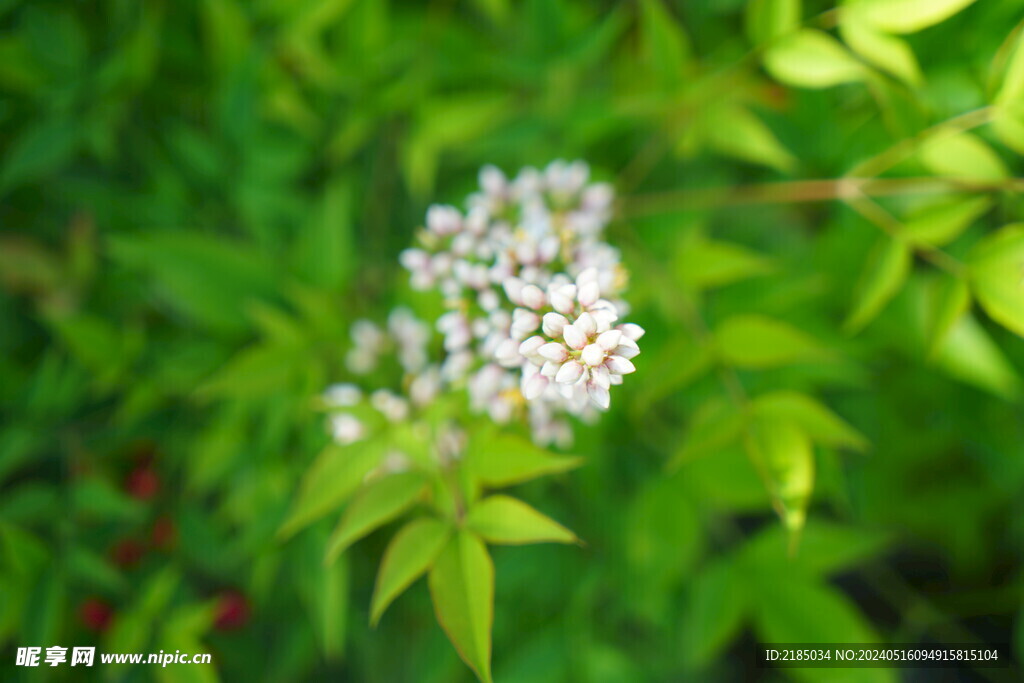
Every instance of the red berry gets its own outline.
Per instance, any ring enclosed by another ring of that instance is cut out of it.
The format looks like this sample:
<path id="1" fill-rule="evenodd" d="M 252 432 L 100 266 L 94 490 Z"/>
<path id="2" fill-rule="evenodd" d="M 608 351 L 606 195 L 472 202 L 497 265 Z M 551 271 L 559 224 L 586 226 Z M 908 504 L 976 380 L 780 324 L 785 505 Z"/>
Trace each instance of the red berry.
<path id="1" fill-rule="evenodd" d="M 130 568 L 136 566 L 143 557 L 145 550 L 142 544 L 133 539 L 123 539 L 115 544 L 111 550 L 111 560 L 118 566 L 124 568 Z"/>
<path id="2" fill-rule="evenodd" d="M 163 550 L 171 550 L 176 545 L 177 539 L 177 528 L 173 519 L 166 515 L 162 515 L 155 520 L 151 532 L 151 544 L 156 548 Z"/>
<path id="3" fill-rule="evenodd" d="M 220 630 L 232 630 L 240 628 L 248 621 L 249 613 L 249 607 L 248 602 L 243 594 L 233 589 L 222 593 L 219 597 L 215 622 L 215 627 Z"/>
<path id="4" fill-rule="evenodd" d="M 147 500 L 152 498 L 158 493 L 160 486 L 160 481 L 156 472 L 151 468 L 144 466 L 140 466 L 131 471 L 125 481 L 125 490 L 132 496 L 141 500 Z"/>
<path id="5" fill-rule="evenodd" d="M 89 598 L 82 602 L 79 608 L 79 615 L 82 622 L 88 630 L 96 632 L 102 632 L 107 630 L 113 617 L 113 608 L 107 603 L 97 598 Z"/>

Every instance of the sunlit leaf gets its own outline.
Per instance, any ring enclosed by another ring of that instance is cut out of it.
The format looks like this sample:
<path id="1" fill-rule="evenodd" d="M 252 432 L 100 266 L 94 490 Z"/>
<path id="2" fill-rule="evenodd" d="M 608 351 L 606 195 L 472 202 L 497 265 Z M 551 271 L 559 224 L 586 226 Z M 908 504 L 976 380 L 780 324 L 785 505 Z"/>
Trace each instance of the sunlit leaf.
<path id="1" fill-rule="evenodd" d="M 885 33 L 869 22 L 861 19 L 857 14 L 843 17 L 840 23 L 841 34 L 846 44 L 867 61 L 912 86 L 920 86 L 922 79 L 920 69 L 913 51 L 905 40 Z"/>
<path id="2" fill-rule="evenodd" d="M 776 508 L 787 530 L 791 532 L 798 532 L 805 523 L 807 509 L 814 486 L 814 460 L 811 442 L 804 430 L 794 421 L 758 419 L 750 423 L 745 441 L 747 449 L 755 463 L 762 468 L 767 476 Z"/>
<path id="3" fill-rule="evenodd" d="M 1002 325 L 1024 337 L 1024 223 L 1005 227 L 981 243 L 972 253 L 970 263 L 970 274 L 973 291 L 987 314 Z"/>
<path id="4" fill-rule="evenodd" d="M 967 281 L 959 277 L 945 276 L 937 285 L 934 290 L 934 299 L 928 324 L 928 337 L 929 355 L 933 356 L 944 346 L 947 336 L 952 328 L 969 309 L 971 301 L 970 290 Z"/>
<path id="5" fill-rule="evenodd" d="M 715 332 L 720 354 L 726 362 L 739 367 L 764 368 L 821 359 L 827 355 L 812 337 L 786 323 L 763 316 L 750 314 L 734 316 L 723 322 Z"/>
<path id="6" fill-rule="evenodd" d="M 534 479 L 546 475 L 567 471 L 581 465 L 582 459 L 575 457 L 557 456 L 537 446 L 527 439 L 508 434 L 497 435 L 489 433 L 471 440 L 467 457 L 467 468 L 483 484 L 489 486 L 506 486 Z"/>
<path id="7" fill-rule="evenodd" d="M 365 476 L 381 460 L 381 453 L 377 444 L 370 440 L 344 446 L 332 443 L 324 449 L 304 476 L 290 514 L 278 533 L 285 538 L 340 506 L 361 484 Z"/>
<path id="8" fill-rule="evenodd" d="M 789 85 L 810 88 L 822 88 L 862 80 L 865 76 L 865 67 L 859 62 L 837 41 L 826 33 L 813 29 L 802 29 L 780 39 L 767 50 L 764 59 L 765 67 L 772 76 Z"/>
<path id="9" fill-rule="evenodd" d="M 375 625 L 392 601 L 430 568 L 451 535 L 451 527 L 440 520 L 431 518 L 422 518 L 411 521 L 395 534 L 384 553 L 378 573 L 371 605 L 371 624 Z"/>
<path id="10" fill-rule="evenodd" d="M 326 558 L 329 563 L 350 545 L 383 524 L 398 516 L 417 501 L 428 485 L 426 477 L 421 472 L 405 472 L 396 474 L 385 475 L 365 485 L 357 494 L 346 509 L 328 543 Z"/>
<path id="11" fill-rule="evenodd" d="M 1008 173 L 1004 164 L 992 148 L 975 135 L 965 132 L 935 137 L 923 143 L 919 153 L 922 162 L 931 172 L 941 176 L 978 181 L 997 181 L 1006 177 Z"/>
<path id="12" fill-rule="evenodd" d="M 897 294 L 904 283 L 910 271 L 911 255 L 909 248 L 902 242 L 896 239 L 884 238 L 871 253 L 856 290 L 854 306 L 844 324 L 847 331 L 857 332 L 871 322 L 891 299 Z"/>
<path id="13" fill-rule="evenodd" d="M 715 107 L 708 112 L 704 133 L 707 142 L 713 149 L 736 158 L 770 167 L 784 172 L 792 169 L 796 162 L 792 154 L 782 145 L 768 126 L 749 110 L 739 106 L 727 106 Z"/>
<path id="14" fill-rule="evenodd" d="M 998 346 L 979 323 L 970 314 L 963 314 L 956 320 L 935 353 L 935 362 L 952 376 L 1002 397 L 1012 399 L 1019 394 L 1021 386 L 1020 376 Z"/>
<path id="15" fill-rule="evenodd" d="M 801 0 L 751 0 L 746 6 L 746 30 L 751 42 L 757 45 L 765 44 L 798 28 L 801 17 Z"/>
<path id="16" fill-rule="evenodd" d="M 696 289 L 710 288 L 722 286 L 770 272 L 773 267 L 772 261 L 757 253 L 738 245 L 725 242 L 702 239 L 688 241 L 680 247 L 676 260 L 675 273 L 681 283 Z"/>
<path id="17" fill-rule="evenodd" d="M 802 393 L 791 391 L 777 391 L 758 396 L 751 404 L 755 415 L 767 421 L 791 421 L 800 427 L 814 442 L 829 446 L 850 448 L 856 450 L 864 450 L 868 445 L 866 438 L 827 407 L 812 397 Z"/>
<path id="18" fill-rule="evenodd" d="M 925 245 L 942 246 L 953 241 L 978 219 L 987 212 L 992 205 L 992 200 L 984 195 L 974 197 L 959 197 L 941 201 L 913 213 L 905 219 L 901 236 L 908 241 Z"/>
<path id="19" fill-rule="evenodd" d="M 466 527 L 488 542 L 494 544 L 516 545 L 549 542 L 574 543 L 578 541 L 577 537 L 570 531 L 520 500 L 505 495 L 494 495 L 476 503 L 470 510 L 465 519 Z"/>
<path id="20" fill-rule="evenodd" d="M 448 542 L 430 571 L 428 583 L 438 621 L 462 658 L 484 683 L 490 683 L 491 634 L 494 605 L 494 566 L 484 544 L 479 538 L 467 531 L 461 531 Z"/>
<path id="21" fill-rule="evenodd" d="M 892 33 L 912 33 L 942 22 L 972 4 L 975 0 L 855 0 L 855 6 L 859 14 L 879 28 Z"/>

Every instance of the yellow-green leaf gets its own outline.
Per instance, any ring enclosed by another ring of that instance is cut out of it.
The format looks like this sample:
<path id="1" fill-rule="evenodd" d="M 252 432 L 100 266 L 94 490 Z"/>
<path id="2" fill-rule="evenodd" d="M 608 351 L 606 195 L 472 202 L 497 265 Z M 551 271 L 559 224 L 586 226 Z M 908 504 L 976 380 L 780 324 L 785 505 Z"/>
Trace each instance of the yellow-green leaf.
<path id="1" fill-rule="evenodd" d="M 973 289 L 978 300 L 989 316 L 1015 333 L 1024 336 L 1024 224 L 1013 224 L 1002 229 L 977 246 L 970 258 L 970 273 Z"/>
<path id="2" fill-rule="evenodd" d="M 862 80 L 866 74 L 865 67 L 859 62 L 836 40 L 824 32 L 813 29 L 803 29 L 782 38 L 768 49 L 764 58 L 765 67 L 772 76 L 789 85 L 810 88 L 822 88 Z"/>
<path id="3" fill-rule="evenodd" d="M 760 315 L 750 314 L 731 317 L 720 325 L 716 333 L 719 354 L 728 363 L 739 367 L 764 368 L 821 359 L 828 355 L 812 337 L 786 323 Z"/>
<path id="4" fill-rule="evenodd" d="M 937 364 L 953 377 L 1010 400 L 1020 394 L 1020 377 L 998 346 L 979 323 L 969 313 L 960 317 L 950 330 L 938 351 L 935 358 Z"/>
<path id="5" fill-rule="evenodd" d="M 451 535 L 451 526 L 437 519 L 429 518 L 421 518 L 410 522 L 397 532 L 389 544 L 382 559 L 371 604 L 371 624 L 375 625 L 389 605 L 397 597 L 432 565 Z"/>
<path id="6" fill-rule="evenodd" d="M 329 563 L 354 542 L 400 514 L 414 503 L 427 486 L 426 477 L 420 472 L 404 472 L 384 476 L 365 485 L 352 500 L 334 531 L 328 543 L 326 559 Z"/>
<path id="7" fill-rule="evenodd" d="M 577 467 L 582 461 L 579 457 L 557 456 L 521 437 L 508 434 L 497 435 L 488 430 L 485 434 L 476 435 L 471 441 L 467 456 L 467 470 L 483 484 L 489 486 L 506 486 L 534 479 L 546 475 L 565 471 Z"/>
<path id="8" fill-rule="evenodd" d="M 942 22 L 974 2 L 974 0 L 861 0 L 853 5 L 866 19 L 881 29 L 893 33 L 912 33 Z"/>
<path id="9" fill-rule="evenodd" d="M 798 28 L 801 17 L 801 0 L 752 0 L 747 4 L 746 17 L 746 29 L 751 42 L 755 45 L 765 44 Z"/>
<path id="10" fill-rule="evenodd" d="M 734 104 L 713 108 L 708 114 L 704 134 L 706 140 L 713 149 L 739 159 L 771 167 L 784 172 L 790 170 L 796 164 L 796 159 L 778 140 L 769 127 L 747 109 Z"/>
<path id="11" fill-rule="evenodd" d="M 675 273 L 681 283 L 690 288 L 699 289 L 718 287 L 771 272 L 773 266 L 771 261 L 757 253 L 738 245 L 725 242 L 702 239 L 687 240 L 680 248 L 676 261 Z"/>
<path id="12" fill-rule="evenodd" d="M 491 631 L 493 622 L 494 566 L 485 546 L 478 537 L 467 531 L 460 531 L 444 548 L 430 572 L 428 581 L 437 619 L 460 656 L 484 683 L 490 683 Z"/>
<path id="13" fill-rule="evenodd" d="M 476 533 L 489 543 L 497 544 L 516 545 L 547 542 L 572 543 L 579 541 L 575 534 L 520 500 L 504 495 L 493 495 L 479 502 L 469 512 L 465 521 L 466 527 Z"/>
<path id="14" fill-rule="evenodd" d="M 847 45 L 863 58 L 875 66 L 891 74 L 912 86 L 920 86 L 922 79 L 920 69 L 916 58 L 909 44 L 903 39 L 887 34 L 854 13 L 841 19 L 840 28 L 841 34 Z"/>
<path id="15" fill-rule="evenodd" d="M 865 449 L 868 443 L 865 437 L 827 407 L 812 397 L 795 391 L 777 391 L 757 397 L 753 402 L 753 411 L 756 416 L 767 421 L 789 421 L 799 426 L 812 440 L 825 446 L 844 447 L 859 450 Z"/>
<path id="16" fill-rule="evenodd" d="M 968 132 L 963 132 L 952 135 L 944 135 L 936 137 L 924 143 L 919 152 L 922 162 L 929 171 L 940 176 L 978 181 L 997 181 L 1006 178 L 1008 174 L 1006 167 L 996 153 L 978 137 Z"/>
<path id="17" fill-rule="evenodd" d="M 844 325 L 848 332 L 857 332 L 869 323 L 899 291 L 909 274 L 911 262 L 911 252 L 903 242 L 883 237 L 883 241 L 876 246 L 869 258 L 855 293 L 854 305 Z"/>
<path id="18" fill-rule="evenodd" d="M 361 484 L 365 476 L 380 459 L 379 449 L 371 440 L 344 446 L 333 443 L 325 448 L 304 476 L 290 514 L 279 530 L 279 536 L 284 539 L 340 506 Z"/>
<path id="19" fill-rule="evenodd" d="M 776 509 L 786 528 L 793 533 L 799 531 L 805 523 L 807 509 L 813 489 L 815 468 L 811 442 L 804 430 L 791 420 L 755 419 L 750 425 L 745 444 L 751 457 L 767 475 Z"/>
<path id="20" fill-rule="evenodd" d="M 935 288 L 928 329 L 928 354 L 933 356 L 942 348 L 951 329 L 968 310 L 971 302 L 969 287 L 966 281 L 961 278 L 944 275 Z"/>
<path id="21" fill-rule="evenodd" d="M 989 210 L 993 201 L 984 195 L 973 197 L 959 197 L 941 201 L 914 213 L 905 220 L 901 234 L 907 240 L 918 244 L 934 246 L 942 246 L 953 241 L 966 229 Z"/>

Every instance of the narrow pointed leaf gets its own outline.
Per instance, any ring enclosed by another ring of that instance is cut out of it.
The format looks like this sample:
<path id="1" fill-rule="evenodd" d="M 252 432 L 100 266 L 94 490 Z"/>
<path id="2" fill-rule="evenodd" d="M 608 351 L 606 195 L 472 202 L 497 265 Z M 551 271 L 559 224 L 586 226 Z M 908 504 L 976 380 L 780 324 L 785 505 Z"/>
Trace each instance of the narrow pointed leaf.
<path id="1" fill-rule="evenodd" d="M 951 376 L 1002 397 L 1012 399 L 1019 395 L 1021 386 L 1020 376 L 999 347 L 980 324 L 969 313 L 960 317 L 950 330 L 935 356 L 936 363 Z"/>
<path id="2" fill-rule="evenodd" d="M 753 409 L 756 416 L 768 421 L 791 421 L 799 426 L 812 440 L 825 446 L 844 447 L 859 450 L 865 449 L 869 443 L 865 437 L 827 407 L 812 397 L 795 391 L 777 391 L 757 397 L 753 402 Z"/>
<path id="3" fill-rule="evenodd" d="M 805 333 L 786 323 L 763 316 L 750 314 L 733 316 L 721 324 L 716 333 L 719 353 L 726 362 L 739 367 L 752 368 L 764 368 L 822 359 L 826 354 L 816 341 Z"/>
<path id="4" fill-rule="evenodd" d="M 937 137 L 923 144 L 919 153 L 922 163 L 934 174 L 946 177 L 977 181 L 997 181 L 1006 178 L 1008 173 L 1005 165 L 992 148 L 975 135 L 965 132 Z"/>
<path id="5" fill-rule="evenodd" d="M 853 50 L 867 61 L 912 86 L 921 85 L 922 78 L 917 59 L 906 40 L 885 33 L 870 23 L 855 15 L 843 19 L 840 25 L 841 33 L 844 40 Z"/>
<path id="6" fill-rule="evenodd" d="M 466 518 L 466 526 L 490 543 L 497 544 L 515 545 L 548 542 L 573 543 L 578 541 L 577 537 L 569 530 L 520 500 L 504 495 L 493 495 L 479 502 L 470 511 Z"/>
<path id="7" fill-rule="evenodd" d="M 490 683 L 491 631 L 493 623 L 494 577 L 493 563 L 483 542 L 469 531 L 459 531 L 442 551 L 430 572 L 428 581 L 437 619 L 460 656 L 484 683 Z"/>
<path id="8" fill-rule="evenodd" d="M 377 577 L 376 584 L 371 604 L 371 624 L 375 625 L 389 605 L 420 576 L 429 569 L 450 537 L 451 527 L 442 521 L 431 518 L 422 518 L 410 522 L 397 532 L 385 551 Z"/>
<path id="9" fill-rule="evenodd" d="M 1004 228 L 978 245 L 970 258 L 970 274 L 973 290 L 983 308 L 990 317 L 1012 331 L 1024 337 L 1024 224 L 1015 224 Z"/>
<path id="10" fill-rule="evenodd" d="M 865 66 L 858 61 L 836 40 L 826 33 L 813 29 L 802 29 L 780 39 L 769 48 L 765 55 L 764 66 L 772 76 L 786 84 L 805 88 L 825 88 L 845 83 L 863 80 L 867 72 Z"/>
<path id="11" fill-rule="evenodd" d="M 746 446 L 752 458 L 762 469 L 768 478 L 776 508 L 787 530 L 797 532 L 803 527 L 814 483 L 814 459 L 810 440 L 804 431 L 793 421 L 757 419 L 751 424 L 746 441 Z"/>
<path id="12" fill-rule="evenodd" d="M 467 470 L 483 484 L 489 486 L 507 486 L 575 468 L 582 462 L 580 458 L 557 456 L 544 449 L 537 446 L 527 439 L 512 435 L 494 435 L 492 431 L 472 439 L 467 457 Z"/>
<path id="13" fill-rule="evenodd" d="M 976 0 L 861 0 L 856 6 L 858 11 L 869 21 L 879 28 L 892 33 L 913 33 L 939 23 L 954 15 Z"/>
<path id="14" fill-rule="evenodd" d="M 359 486 L 368 472 L 379 460 L 379 451 L 373 442 L 361 442 L 345 446 L 331 444 L 326 447 L 303 478 L 300 489 L 288 518 L 279 530 L 279 537 L 286 538 L 340 506 Z"/>
<path id="15" fill-rule="evenodd" d="M 364 486 L 348 506 L 328 542 L 327 561 L 332 561 L 351 544 L 397 516 L 414 503 L 427 486 L 427 480 L 421 472 L 405 472 L 384 476 Z"/>
<path id="16" fill-rule="evenodd" d="M 907 217 L 900 235 L 909 241 L 920 244 L 935 246 L 942 246 L 951 242 L 961 235 L 967 228 L 988 211 L 992 204 L 992 199 L 984 196 L 948 199 L 927 207 Z"/>
<path id="17" fill-rule="evenodd" d="M 749 38 L 754 45 L 763 45 L 798 28 L 801 17 L 801 0 L 752 0 L 747 3 L 746 16 L 746 30 Z"/>
<path id="18" fill-rule="evenodd" d="M 902 241 L 887 238 L 877 245 L 870 256 L 865 270 L 861 277 L 855 296 L 855 304 L 844 325 L 848 332 L 857 332 L 873 320 L 884 307 L 898 292 L 904 283 L 910 270 L 911 262 L 910 250 Z"/>

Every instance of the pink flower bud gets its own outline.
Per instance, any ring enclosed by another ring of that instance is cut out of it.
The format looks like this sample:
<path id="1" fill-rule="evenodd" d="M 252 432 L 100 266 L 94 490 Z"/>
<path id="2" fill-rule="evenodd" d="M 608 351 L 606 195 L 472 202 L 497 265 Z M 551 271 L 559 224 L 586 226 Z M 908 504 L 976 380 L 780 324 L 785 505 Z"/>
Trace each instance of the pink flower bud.
<path id="1" fill-rule="evenodd" d="M 591 377 L 590 381 L 606 389 L 611 385 L 611 376 L 606 367 L 602 366 L 591 368 Z"/>
<path id="2" fill-rule="evenodd" d="M 610 396 L 608 388 L 599 385 L 593 382 L 589 382 L 587 386 L 587 391 L 590 398 L 595 405 L 604 410 L 608 410 L 610 403 Z"/>
<path id="3" fill-rule="evenodd" d="M 624 336 L 634 341 L 638 341 L 645 333 L 645 330 L 639 325 L 632 323 L 626 323 L 619 326 L 618 327 L 622 332 Z"/>
<path id="4" fill-rule="evenodd" d="M 574 323 L 574 326 L 587 337 L 594 335 L 597 331 L 597 323 L 594 317 L 589 312 L 583 312 Z"/>
<path id="5" fill-rule="evenodd" d="M 561 337 L 565 326 L 569 324 L 567 318 L 559 313 L 549 312 L 544 315 L 542 319 L 542 329 L 545 334 L 552 339 L 556 339 Z"/>
<path id="6" fill-rule="evenodd" d="M 562 384 L 571 384 L 579 380 L 583 372 L 584 368 L 578 361 L 570 360 L 563 364 L 555 376 L 555 382 Z"/>
<path id="7" fill-rule="evenodd" d="M 563 337 L 566 343 L 571 349 L 580 350 L 587 344 L 587 337 L 580 329 L 577 323 L 566 325 L 563 329 Z"/>
<path id="8" fill-rule="evenodd" d="M 521 343 L 518 349 L 519 353 L 527 357 L 533 356 L 537 354 L 538 350 L 544 346 L 546 341 L 543 337 L 536 335 L 527 339 Z"/>
<path id="9" fill-rule="evenodd" d="M 545 305 L 546 301 L 544 293 L 540 288 L 535 285 L 531 284 L 523 287 L 521 294 L 523 304 L 526 306 L 535 310 L 539 309 Z"/>
<path id="10" fill-rule="evenodd" d="M 513 313 L 513 317 L 510 329 L 511 337 L 518 339 L 522 339 L 534 332 L 539 327 L 540 321 L 540 317 L 534 312 L 521 308 L 517 308 Z"/>
<path id="11" fill-rule="evenodd" d="M 547 360 L 557 363 L 562 363 L 568 359 L 569 353 L 567 349 L 561 344 L 557 342 L 551 342 L 541 345 L 536 353 Z"/>
<path id="12" fill-rule="evenodd" d="M 633 373 L 636 369 L 631 361 L 621 356 L 611 355 L 605 361 L 605 365 L 612 374 L 623 375 Z"/>
<path id="13" fill-rule="evenodd" d="M 608 331 L 601 333 L 595 343 L 607 352 L 613 351 L 620 343 L 622 336 L 621 330 L 608 330 Z"/>
<path id="14" fill-rule="evenodd" d="M 561 366 L 560 362 L 546 361 L 541 368 L 540 373 L 553 380 Z"/>
<path id="15" fill-rule="evenodd" d="M 533 375 L 523 383 L 522 388 L 523 397 L 529 400 L 537 399 L 546 389 L 549 383 L 549 378 L 540 373 Z"/>
<path id="16" fill-rule="evenodd" d="M 636 342 L 623 335 L 618 346 L 612 350 L 612 353 L 627 359 L 631 359 L 640 354 L 640 350 Z"/>
<path id="17" fill-rule="evenodd" d="M 502 282 L 503 288 L 510 301 L 516 305 L 520 305 L 523 303 L 522 296 L 522 291 L 525 285 L 525 283 L 520 278 L 514 277 L 509 277 Z"/>
<path id="18" fill-rule="evenodd" d="M 600 297 L 600 289 L 597 281 L 589 281 L 578 287 L 578 298 L 579 302 L 584 308 L 588 308 L 596 303 Z"/>
<path id="19" fill-rule="evenodd" d="M 596 344 L 588 344 L 582 351 L 580 359 L 583 363 L 591 367 L 598 366 L 604 361 L 605 355 L 605 350 Z"/>

